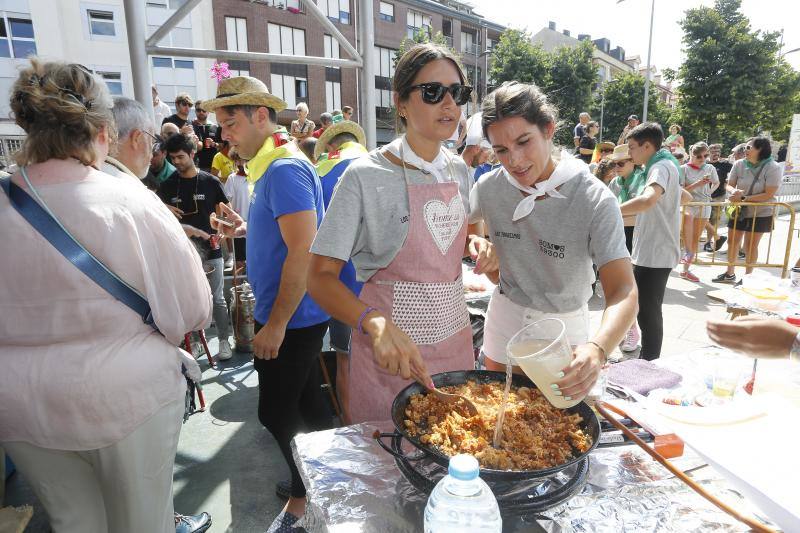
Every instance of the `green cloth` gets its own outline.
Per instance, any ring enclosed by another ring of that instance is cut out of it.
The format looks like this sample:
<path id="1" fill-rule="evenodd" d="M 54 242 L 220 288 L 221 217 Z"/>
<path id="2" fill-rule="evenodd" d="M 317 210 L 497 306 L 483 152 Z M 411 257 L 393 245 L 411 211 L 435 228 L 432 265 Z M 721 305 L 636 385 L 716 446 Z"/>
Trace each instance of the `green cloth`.
<path id="1" fill-rule="evenodd" d="M 636 167 L 629 177 L 627 179 L 620 176 L 617 178 L 620 189 L 617 197 L 619 202 L 623 203 L 641 194 L 645 181 L 646 174 L 641 167 Z"/>
<path id="2" fill-rule="evenodd" d="M 164 161 L 164 165 L 159 173 L 153 175 L 159 184 L 163 183 L 167 179 L 173 174 L 176 169 L 166 158 Z"/>
<path id="3" fill-rule="evenodd" d="M 758 163 L 754 165 L 749 161 L 745 159 L 745 164 L 746 168 L 753 170 L 760 168 L 762 166 L 768 162 L 773 161 L 773 160 L 772 156 L 765 158 Z"/>

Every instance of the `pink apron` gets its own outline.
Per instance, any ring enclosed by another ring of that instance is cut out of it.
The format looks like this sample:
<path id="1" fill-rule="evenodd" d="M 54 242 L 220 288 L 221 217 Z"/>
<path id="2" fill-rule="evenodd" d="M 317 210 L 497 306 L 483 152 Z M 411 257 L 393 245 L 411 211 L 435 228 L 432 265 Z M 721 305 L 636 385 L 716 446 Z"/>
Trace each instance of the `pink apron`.
<path id="1" fill-rule="evenodd" d="M 410 219 L 407 238 L 392 262 L 385 268 L 378 271 L 363 287 L 359 298 L 388 317 L 416 343 L 431 375 L 446 371 L 472 369 L 474 365 L 471 327 L 464 297 L 461 275 L 461 261 L 467 234 L 467 221 L 457 182 L 414 185 L 409 183 L 406 175 Z M 375 363 L 371 337 L 354 329 L 352 333 L 348 409 L 351 423 L 390 420 L 391 405 L 396 394 L 411 382 L 389 374 Z"/>

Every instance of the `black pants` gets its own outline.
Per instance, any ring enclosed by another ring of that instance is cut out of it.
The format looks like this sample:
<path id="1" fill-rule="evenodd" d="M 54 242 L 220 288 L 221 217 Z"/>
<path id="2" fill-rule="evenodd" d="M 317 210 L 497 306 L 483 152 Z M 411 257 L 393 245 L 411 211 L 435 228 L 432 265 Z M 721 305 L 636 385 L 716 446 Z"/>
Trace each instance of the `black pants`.
<path id="1" fill-rule="evenodd" d="M 657 359 L 660 355 L 663 338 L 663 326 L 662 305 L 668 279 L 672 268 L 651 268 L 634 265 L 634 274 L 638 289 L 638 301 L 639 309 L 637 319 L 641 330 L 642 346 L 640 354 L 640 359 L 651 360 Z"/>
<path id="2" fill-rule="evenodd" d="M 626 241 L 626 247 L 629 253 L 632 253 L 633 236 L 635 228 L 635 226 L 625 226 L 624 229 Z"/>
<path id="3" fill-rule="evenodd" d="M 318 359 L 328 325 L 327 321 L 320 324 L 303 328 L 287 330 L 276 359 L 268 360 L 255 358 L 254 363 L 259 379 L 259 396 L 258 413 L 259 419 L 275 438 L 291 472 L 291 497 L 305 497 L 306 491 L 294 460 L 290 445 L 291 439 L 300 432 L 324 430 L 332 427 L 332 417 L 321 388 L 322 380 Z M 255 329 L 256 333 L 264 326 L 256 322 Z"/>

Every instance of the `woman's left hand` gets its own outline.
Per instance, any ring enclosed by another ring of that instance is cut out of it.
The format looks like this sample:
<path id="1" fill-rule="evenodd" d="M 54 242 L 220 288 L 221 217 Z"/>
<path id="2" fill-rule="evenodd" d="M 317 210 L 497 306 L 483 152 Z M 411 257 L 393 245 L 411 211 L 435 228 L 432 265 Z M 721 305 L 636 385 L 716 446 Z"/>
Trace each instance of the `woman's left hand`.
<path id="1" fill-rule="evenodd" d="M 499 259 L 494 251 L 493 244 L 483 237 L 471 236 L 469 241 L 468 250 L 471 258 L 476 261 L 476 266 L 474 270 L 475 274 L 484 274 L 488 272 L 496 272 L 499 268 Z"/>
<path id="2" fill-rule="evenodd" d="M 572 399 L 586 397 L 596 381 L 605 362 L 605 357 L 601 351 L 596 345 L 587 343 L 576 347 L 574 351 L 574 360 L 562 370 L 564 377 L 555 383 L 563 396 Z"/>

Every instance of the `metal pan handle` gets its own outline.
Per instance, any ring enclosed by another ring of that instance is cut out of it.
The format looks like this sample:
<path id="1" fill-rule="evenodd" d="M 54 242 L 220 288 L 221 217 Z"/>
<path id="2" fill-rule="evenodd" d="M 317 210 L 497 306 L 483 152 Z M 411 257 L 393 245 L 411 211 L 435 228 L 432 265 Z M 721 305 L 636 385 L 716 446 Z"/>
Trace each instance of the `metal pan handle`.
<path id="1" fill-rule="evenodd" d="M 406 455 L 396 452 L 381 439 L 386 438 L 395 438 L 402 439 L 403 435 L 397 432 L 387 433 L 383 433 L 376 431 L 373 436 L 379 445 L 387 452 L 396 458 L 408 461 L 418 461 L 427 457 L 426 452 L 420 451 L 414 455 Z"/>

